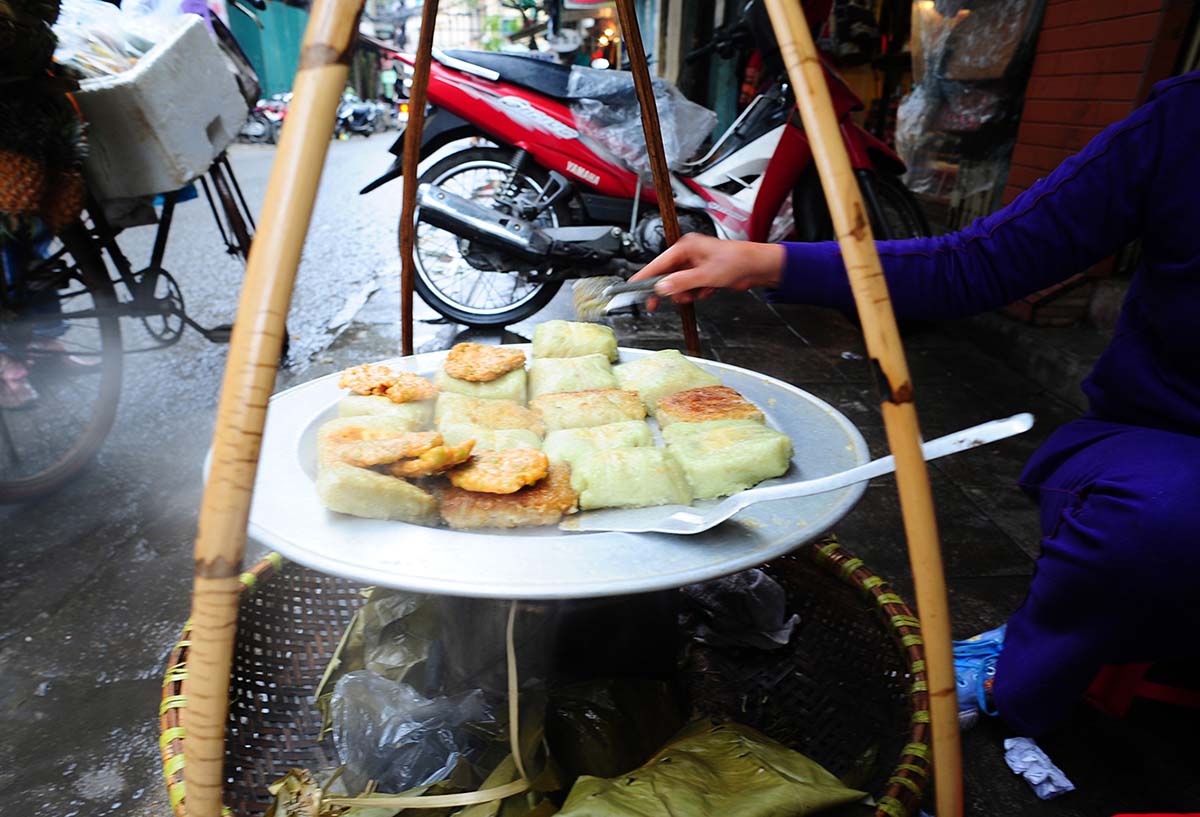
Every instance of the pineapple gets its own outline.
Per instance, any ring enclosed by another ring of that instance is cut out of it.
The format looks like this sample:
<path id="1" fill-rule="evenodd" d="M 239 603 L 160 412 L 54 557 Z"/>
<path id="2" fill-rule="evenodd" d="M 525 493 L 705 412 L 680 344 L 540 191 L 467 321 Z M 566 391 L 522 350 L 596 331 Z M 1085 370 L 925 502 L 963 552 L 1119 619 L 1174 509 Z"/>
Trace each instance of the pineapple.
<path id="1" fill-rule="evenodd" d="M 52 122 L 47 116 L 44 105 L 36 95 L 19 88 L 12 93 L 0 98 L 0 212 L 11 214 L 30 214 L 39 210 L 45 191 L 46 177 L 45 146 Z"/>
<path id="2" fill-rule="evenodd" d="M 56 233 L 77 220 L 81 213 L 85 202 L 86 188 L 82 175 L 76 170 L 56 170 L 49 176 L 41 209 L 42 218 L 50 231 Z"/>
<path id="3" fill-rule="evenodd" d="M 73 108 L 62 100 L 56 100 L 47 107 L 47 116 L 61 123 L 50 135 L 45 147 L 48 167 L 47 181 L 42 202 L 41 215 L 48 229 L 55 233 L 77 220 L 84 206 L 86 195 L 86 186 L 80 171 L 86 146 L 83 128 Z"/>
<path id="4" fill-rule="evenodd" d="M 0 149 L 0 212 L 11 214 L 31 214 L 40 209 L 46 188 L 46 168 L 41 160 L 17 151 Z"/>
<path id="5" fill-rule="evenodd" d="M 77 219 L 85 198 L 85 186 L 80 171 L 85 143 L 76 110 L 64 92 L 75 85 L 71 77 L 58 75 L 51 60 L 57 41 L 51 26 L 58 14 L 60 0 L 0 0 L 0 78 L 4 78 L 0 99 L 0 238 L 34 226 L 38 215 L 54 231 Z"/>

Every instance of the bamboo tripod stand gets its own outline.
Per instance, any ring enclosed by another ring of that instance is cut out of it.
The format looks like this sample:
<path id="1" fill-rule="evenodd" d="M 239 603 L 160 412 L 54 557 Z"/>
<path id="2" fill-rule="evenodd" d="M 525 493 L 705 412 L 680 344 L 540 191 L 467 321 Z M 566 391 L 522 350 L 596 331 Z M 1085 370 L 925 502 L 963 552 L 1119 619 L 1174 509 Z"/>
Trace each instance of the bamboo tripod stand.
<path id="1" fill-rule="evenodd" d="M 251 250 L 223 382 L 213 443 L 212 463 L 201 506 L 196 542 L 189 671 L 185 689 L 189 703 L 183 714 L 188 748 L 185 782 L 188 814 L 194 817 L 217 817 L 221 814 L 224 736 L 246 530 L 268 400 L 273 387 L 288 305 L 357 31 L 363 0 L 314 0 L 303 44 L 292 104 L 273 165 L 256 239 Z M 827 86 L 798 0 L 765 0 L 817 164 L 863 326 L 869 356 L 876 371 L 889 444 L 897 463 L 896 473 L 927 656 L 938 817 L 958 817 L 962 812 L 960 749 L 947 598 L 931 493 L 906 361 L 863 203 L 837 128 Z M 404 354 L 412 354 L 413 223 L 418 158 L 438 0 L 425 0 L 404 152 L 403 222 L 411 228 L 402 232 L 402 345 Z M 648 70 L 632 0 L 616 1 L 641 106 L 649 156 L 668 243 L 678 240 L 679 231 Z M 691 308 L 683 314 L 687 350 L 694 355 L 700 351 Z"/>

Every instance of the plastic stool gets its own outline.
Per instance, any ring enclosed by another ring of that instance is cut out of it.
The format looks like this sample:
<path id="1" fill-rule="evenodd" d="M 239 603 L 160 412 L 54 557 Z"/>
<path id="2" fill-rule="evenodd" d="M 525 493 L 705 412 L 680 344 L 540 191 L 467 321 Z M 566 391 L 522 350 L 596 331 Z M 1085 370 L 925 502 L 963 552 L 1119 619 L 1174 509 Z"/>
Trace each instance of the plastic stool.
<path id="1" fill-rule="evenodd" d="M 1135 698 L 1143 698 L 1200 710 L 1200 689 L 1175 686 L 1146 679 L 1147 674 L 1154 665 L 1150 663 L 1129 664 L 1105 666 L 1096 677 L 1084 696 L 1089 704 L 1108 715 L 1123 717 L 1127 714 Z"/>

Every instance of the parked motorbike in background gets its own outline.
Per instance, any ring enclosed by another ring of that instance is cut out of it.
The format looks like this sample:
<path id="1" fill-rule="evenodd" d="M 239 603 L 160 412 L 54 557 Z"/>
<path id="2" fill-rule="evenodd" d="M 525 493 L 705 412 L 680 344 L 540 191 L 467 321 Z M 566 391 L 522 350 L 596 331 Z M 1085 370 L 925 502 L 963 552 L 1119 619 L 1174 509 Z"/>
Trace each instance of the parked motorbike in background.
<path id="1" fill-rule="evenodd" d="M 337 112 L 337 120 L 334 133 L 339 138 L 353 134 L 366 136 L 386 130 L 388 125 L 386 113 L 378 102 L 363 100 L 351 93 L 345 93 Z"/>
<path id="2" fill-rule="evenodd" d="M 666 248 L 655 189 L 614 154 L 603 130 L 606 110 L 622 108 L 636 117 L 635 87 L 626 73 L 575 68 L 521 55 L 435 49 L 428 91 L 429 108 L 422 136 L 421 161 L 450 146 L 458 147 L 420 173 L 415 251 L 415 291 L 443 317 L 472 326 L 505 325 L 527 318 L 547 304 L 567 279 L 601 275 L 630 275 Z M 760 0 L 749 0 L 737 23 L 719 32 L 712 45 L 693 54 L 697 58 L 751 41 L 759 48 L 772 78 L 705 155 L 676 166 L 671 181 L 682 231 L 758 241 L 782 239 L 819 240 L 834 236 L 806 135 Z M 857 125 L 849 115 L 863 105 L 830 65 L 823 64 L 845 145 L 861 186 L 874 235 L 881 239 L 929 234 L 921 209 L 899 179 L 906 167 L 891 148 Z M 397 157 L 390 170 L 360 191 L 364 194 L 402 176 L 403 135 L 389 149 Z M 583 134 L 573 108 L 583 104 L 591 110 L 591 130 Z"/>
<path id="3" fill-rule="evenodd" d="M 278 140 L 291 94 L 275 94 L 269 99 L 259 99 L 249 115 L 239 134 L 239 140 L 245 142 L 275 144 Z"/>

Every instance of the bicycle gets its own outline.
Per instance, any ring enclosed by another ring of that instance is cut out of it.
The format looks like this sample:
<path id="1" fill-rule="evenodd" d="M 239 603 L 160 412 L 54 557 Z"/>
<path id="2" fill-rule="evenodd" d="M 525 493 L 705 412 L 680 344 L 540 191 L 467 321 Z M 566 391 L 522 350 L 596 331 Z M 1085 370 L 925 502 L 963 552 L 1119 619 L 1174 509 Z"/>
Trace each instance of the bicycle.
<path id="1" fill-rule="evenodd" d="M 146 265 L 138 270 L 115 241 L 120 231 L 106 217 L 103 206 L 88 196 L 84 218 L 60 232 L 56 238 L 36 237 L 5 247 L 7 274 L 0 284 L 0 356 L 6 357 L 0 412 L 0 503 L 19 502 L 49 493 L 69 481 L 98 452 L 113 424 L 120 393 L 124 355 L 163 349 L 177 342 L 189 326 L 212 342 L 228 342 L 232 326 L 203 327 L 187 314 L 180 284 L 162 265 L 179 191 L 164 194 L 151 255 Z M 247 260 L 254 230 L 253 216 L 224 152 L 198 180 L 228 253 Z M 121 318 L 139 320 L 152 342 L 135 350 L 123 348 Z M 28 388 L 14 393 L 14 383 Z"/>

